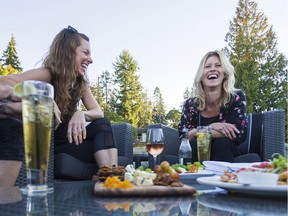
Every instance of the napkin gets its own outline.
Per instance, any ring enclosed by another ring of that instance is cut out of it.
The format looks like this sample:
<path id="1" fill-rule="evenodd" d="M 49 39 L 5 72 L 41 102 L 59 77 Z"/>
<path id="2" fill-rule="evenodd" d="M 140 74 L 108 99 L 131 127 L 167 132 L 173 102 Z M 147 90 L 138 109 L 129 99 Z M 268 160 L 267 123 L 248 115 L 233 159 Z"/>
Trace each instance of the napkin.
<path id="1" fill-rule="evenodd" d="M 234 163 L 219 161 L 203 161 L 203 165 L 205 166 L 205 170 L 212 172 L 216 175 L 222 176 L 224 173 L 224 171 L 229 169 L 229 168 L 234 171 L 236 171 L 240 169 L 240 168 L 244 168 L 251 167 L 254 165 L 258 165 L 262 162 L 244 163 Z"/>

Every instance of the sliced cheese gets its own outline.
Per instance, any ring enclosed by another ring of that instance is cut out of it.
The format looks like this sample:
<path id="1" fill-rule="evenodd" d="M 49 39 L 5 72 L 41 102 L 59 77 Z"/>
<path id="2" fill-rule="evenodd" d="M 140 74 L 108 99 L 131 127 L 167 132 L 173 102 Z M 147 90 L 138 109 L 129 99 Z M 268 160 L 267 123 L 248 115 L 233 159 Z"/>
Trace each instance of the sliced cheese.
<path id="1" fill-rule="evenodd" d="M 146 178 L 139 176 L 135 176 L 134 179 L 134 183 L 138 186 L 148 186 L 153 185 L 153 180 L 151 179 Z"/>
<path id="2" fill-rule="evenodd" d="M 133 181 L 133 175 L 130 173 L 126 172 L 124 176 L 124 178 L 131 182 Z"/>
<path id="3" fill-rule="evenodd" d="M 157 175 L 154 173 L 150 173 L 143 171 L 135 170 L 134 172 L 134 176 L 137 177 L 137 176 L 142 177 L 147 179 L 151 179 L 153 180 L 155 179 Z"/>

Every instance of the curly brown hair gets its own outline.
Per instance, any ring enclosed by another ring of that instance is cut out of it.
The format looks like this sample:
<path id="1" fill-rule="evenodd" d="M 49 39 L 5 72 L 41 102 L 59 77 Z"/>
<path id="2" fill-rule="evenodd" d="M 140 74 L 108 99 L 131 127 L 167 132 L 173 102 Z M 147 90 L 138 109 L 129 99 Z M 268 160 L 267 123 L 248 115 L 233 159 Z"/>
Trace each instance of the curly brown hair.
<path id="1" fill-rule="evenodd" d="M 78 77 L 78 72 L 76 68 L 76 48 L 81 45 L 81 38 L 89 42 L 89 38 L 85 35 L 76 31 L 70 27 L 64 29 L 56 35 L 50 47 L 48 54 L 45 58 L 43 62 L 43 66 L 49 70 L 52 78 L 50 83 L 54 86 L 55 92 L 55 100 L 61 112 L 63 121 L 68 121 L 72 116 L 77 109 L 79 102 L 82 97 L 84 91 L 88 84 L 88 79 L 87 75 Z"/>

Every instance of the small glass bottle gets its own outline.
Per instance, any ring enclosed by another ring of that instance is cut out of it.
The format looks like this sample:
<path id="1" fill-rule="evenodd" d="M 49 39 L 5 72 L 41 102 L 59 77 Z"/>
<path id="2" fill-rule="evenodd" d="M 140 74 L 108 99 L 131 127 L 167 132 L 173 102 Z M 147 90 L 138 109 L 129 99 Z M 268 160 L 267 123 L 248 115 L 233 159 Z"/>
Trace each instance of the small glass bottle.
<path id="1" fill-rule="evenodd" d="M 188 163 L 190 162 L 191 164 L 192 152 L 192 151 L 188 137 L 188 129 L 184 127 L 182 131 L 182 137 L 181 142 L 178 153 L 179 159 L 179 164 L 187 165 L 187 161 Z"/>

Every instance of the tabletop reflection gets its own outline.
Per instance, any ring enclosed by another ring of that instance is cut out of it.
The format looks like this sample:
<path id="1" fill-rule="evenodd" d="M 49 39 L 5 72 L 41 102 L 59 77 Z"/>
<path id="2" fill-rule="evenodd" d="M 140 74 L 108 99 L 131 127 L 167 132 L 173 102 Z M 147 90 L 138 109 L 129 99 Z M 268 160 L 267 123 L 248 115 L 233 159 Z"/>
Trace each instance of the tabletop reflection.
<path id="1" fill-rule="evenodd" d="M 54 182 L 54 193 L 46 195 L 48 197 L 39 197 L 34 199 L 28 196 L 22 196 L 20 200 L 19 198 L 13 200 L 17 202 L 6 204 L 1 204 L 0 207 L 1 216 L 22 215 L 55 215 L 79 216 L 90 215 L 111 215 L 115 216 L 119 215 L 144 216 L 151 216 L 202 215 L 216 216 L 229 215 L 287 215 L 287 197 L 282 199 L 278 198 L 258 196 L 253 197 L 234 193 L 229 193 L 224 190 L 214 190 L 209 187 L 205 187 L 196 183 L 191 183 L 197 191 L 205 190 L 210 193 L 202 193 L 198 196 L 173 196 L 143 197 L 138 196 L 132 197 L 108 197 L 98 196 L 94 194 L 94 189 L 95 181 L 72 181 L 70 182 Z"/>

